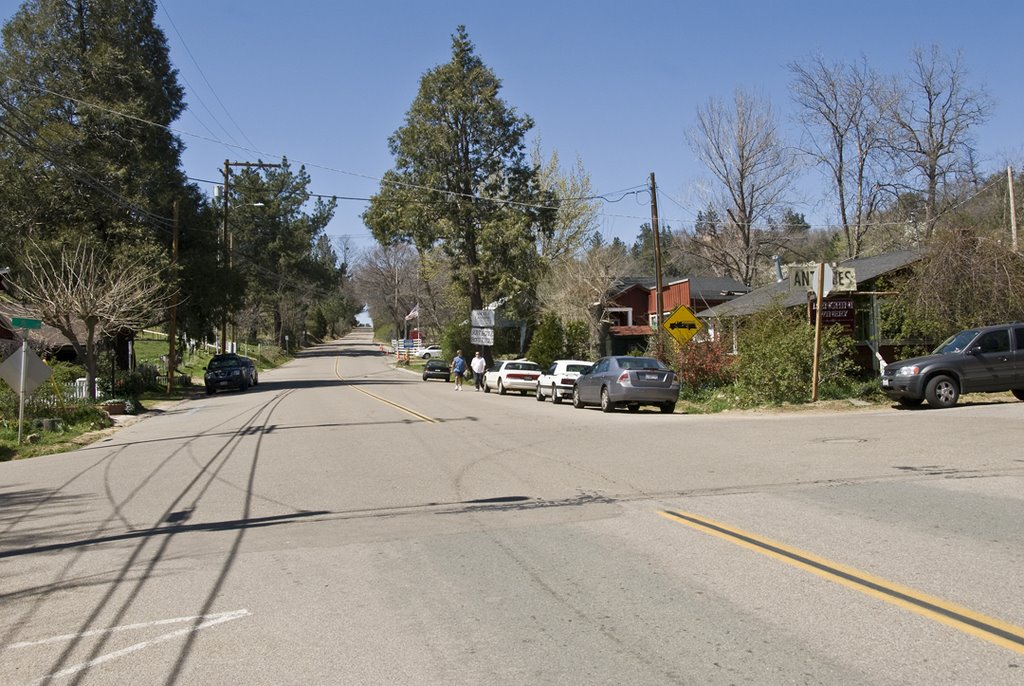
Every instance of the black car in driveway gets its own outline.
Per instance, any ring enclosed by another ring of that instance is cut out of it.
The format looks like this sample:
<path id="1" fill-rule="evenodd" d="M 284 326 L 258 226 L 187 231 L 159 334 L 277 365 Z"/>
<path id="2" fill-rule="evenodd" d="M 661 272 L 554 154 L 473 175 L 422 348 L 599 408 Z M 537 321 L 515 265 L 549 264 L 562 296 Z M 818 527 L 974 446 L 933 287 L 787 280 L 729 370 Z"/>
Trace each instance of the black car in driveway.
<path id="1" fill-rule="evenodd" d="M 232 353 L 227 353 L 214 356 L 205 368 L 204 381 L 207 394 L 212 394 L 219 390 L 230 389 L 247 390 L 249 386 L 258 384 L 258 373 L 252 359 Z"/>
<path id="2" fill-rule="evenodd" d="M 449 364 L 443 360 L 435 358 L 428 359 L 424 368 L 421 378 L 425 381 L 429 379 L 441 379 L 449 383 L 451 376 L 451 372 Z"/>
<path id="3" fill-rule="evenodd" d="M 929 355 L 899 361 L 885 366 L 881 379 L 881 390 L 890 398 L 905 406 L 919 406 L 926 400 L 931 407 L 946 408 L 954 406 L 961 394 L 975 392 L 1000 392 L 1011 391 L 1016 398 L 1024 400 L 1024 323 L 1009 323 L 965 330 L 953 335 Z"/>

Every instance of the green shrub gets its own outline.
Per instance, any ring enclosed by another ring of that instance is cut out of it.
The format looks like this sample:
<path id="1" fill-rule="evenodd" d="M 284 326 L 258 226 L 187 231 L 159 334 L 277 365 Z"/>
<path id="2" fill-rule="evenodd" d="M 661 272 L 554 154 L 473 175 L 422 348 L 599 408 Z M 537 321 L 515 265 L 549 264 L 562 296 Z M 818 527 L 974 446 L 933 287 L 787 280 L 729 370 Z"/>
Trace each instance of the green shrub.
<path id="1" fill-rule="evenodd" d="M 462 350 L 464 358 L 468 359 L 467 355 L 469 351 L 473 349 L 470 340 L 470 324 L 466 322 L 464 323 L 452 323 L 442 329 L 440 337 L 440 343 L 444 357 L 449 360 L 453 359 L 457 350 Z"/>
<path id="2" fill-rule="evenodd" d="M 773 404 L 807 402 L 811 396 L 814 344 L 814 327 L 807 323 L 799 311 L 773 308 L 750 318 L 745 321 L 739 337 L 739 358 L 736 369 L 738 390 L 754 402 L 765 402 Z M 819 396 L 823 388 L 830 393 L 845 392 L 855 365 L 851 355 L 853 341 L 838 327 L 831 327 L 822 331 L 819 367 Z"/>
<path id="3" fill-rule="evenodd" d="M 545 313 L 542 318 L 533 335 L 531 343 L 527 352 L 527 357 L 538 364 L 543 369 L 547 369 L 555 360 L 563 357 L 565 349 L 565 331 L 558 316 L 552 313 Z"/>
<path id="4" fill-rule="evenodd" d="M 586 360 L 591 359 L 591 352 L 590 332 L 588 324 L 583 321 L 572 321 L 565 324 L 565 354 L 567 358 L 572 359 Z"/>

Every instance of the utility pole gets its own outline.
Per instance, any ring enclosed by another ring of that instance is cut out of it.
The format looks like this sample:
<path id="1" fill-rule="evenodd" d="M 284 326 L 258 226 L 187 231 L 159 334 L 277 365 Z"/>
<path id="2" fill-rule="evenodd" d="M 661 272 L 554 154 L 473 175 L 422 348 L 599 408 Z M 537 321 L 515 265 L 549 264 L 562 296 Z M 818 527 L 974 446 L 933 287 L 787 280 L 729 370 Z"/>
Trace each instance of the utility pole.
<path id="1" fill-rule="evenodd" d="M 232 269 L 232 253 L 231 238 L 228 227 L 229 181 L 231 167 L 282 168 L 284 164 L 277 164 L 258 162 L 232 162 L 226 159 L 224 163 L 223 176 L 224 180 L 223 189 L 223 238 L 224 264 L 229 271 Z M 227 308 L 225 308 L 221 324 L 221 353 L 227 353 L 227 329 L 228 317 Z"/>
<path id="2" fill-rule="evenodd" d="M 1008 176 L 1009 196 L 1010 217 L 1011 225 L 1011 239 L 1012 249 L 1015 254 L 1018 250 L 1017 227 L 1015 208 L 1015 201 L 1013 181 L 1013 174 L 1012 167 L 1008 165 L 1007 172 Z"/>
<path id="3" fill-rule="evenodd" d="M 176 284 L 172 298 L 169 313 L 168 338 L 169 343 L 167 377 L 167 389 L 168 395 L 173 391 L 175 370 L 177 362 L 176 347 L 176 321 L 178 297 Z M 175 199 L 173 205 L 172 240 L 172 262 L 175 272 L 175 283 L 178 284 L 177 271 L 179 255 L 179 200 Z"/>
<path id="4" fill-rule="evenodd" d="M 658 217 L 656 184 L 654 171 L 650 175 L 651 209 L 651 224 L 654 248 L 655 266 L 656 290 L 657 324 L 655 330 L 657 354 L 659 359 L 663 358 L 661 328 L 664 312 L 660 241 L 660 227 Z"/>

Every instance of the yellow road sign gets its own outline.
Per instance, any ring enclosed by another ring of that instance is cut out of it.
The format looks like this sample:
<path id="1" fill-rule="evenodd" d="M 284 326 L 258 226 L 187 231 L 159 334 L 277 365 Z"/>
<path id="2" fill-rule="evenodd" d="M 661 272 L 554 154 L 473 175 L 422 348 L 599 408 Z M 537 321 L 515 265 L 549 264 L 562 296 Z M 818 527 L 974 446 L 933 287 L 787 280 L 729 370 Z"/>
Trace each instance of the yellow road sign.
<path id="1" fill-rule="evenodd" d="M 680 305 L 662 324 L 663 327 L 669 334 L 673 336 L 680 345 L 684 345 L 694 336 L 704 328 L 703 324 L 686 306 Z"/>

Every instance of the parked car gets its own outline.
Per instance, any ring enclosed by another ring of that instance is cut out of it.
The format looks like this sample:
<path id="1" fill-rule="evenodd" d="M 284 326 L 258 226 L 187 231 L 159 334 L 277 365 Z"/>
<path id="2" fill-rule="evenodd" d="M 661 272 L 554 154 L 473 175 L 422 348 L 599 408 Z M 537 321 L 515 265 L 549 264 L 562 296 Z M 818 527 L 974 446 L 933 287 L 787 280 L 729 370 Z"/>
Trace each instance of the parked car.
<path id="1" fill-rule="evenodd" d="M 536 363 L 526 360 L 497 360 L 484 375 L 484 392 L 488 393 L 493 389 L 503 396 L 510 390 L 516 390 L 523 394 L 534 391 L 542 369 Z"/>
<path id="2" fill-rule="evenodd" d="M 890 398 L 905 406 L 920 406 L 925 399 L 930 406 L 941 408 L 953 407 L 963 393 L 1011 391 L 1017 399 L 1024 400 L 1024 323 L 1010 323 L 964 330 L 954 335 L 939 346 L 929 355 L 898 361 L 885 366 L 880 382 L 882 391 Z"/>
<path id="3" fill-rule="evenodd" d="M 240 358 L 243 364 L 248 370 L 250 377 L 250 385 L 255 386 L 259 384 L 258 369 L 253 360 L 247 357 L 241 356 Z"/>
<path id="4" fill-rule="evenodd" d="M 440 346 L 436 345 L 429 345 L 416 352 L 417 357 L 428 360 L 432 358 L 440 357 L 442 354 L 442 350 Z"/>
<path id="5" fill-rule="evenodd" d="M 579 409 L 589 404 L 599 405 L 604 412 L 610 412 L 621 405 L 633 412 L 638 411 L 641 405 L 655 405 L 664 413 L 674 412 L 680 389 L 679 383 L 674 372 L 657 359 L 647 357 L 613 356 L 599 359 L 590 369 L 580 374 L 573 387 L 573 406 Z"/>
<path id="6" fill-rule="evenodd" d="M 571 398 L 575 381 L 580 373 L 590 368 L 593 363 L 577 360 L 556 360 L 538 379 L 536 390 L 536 399 L 542 403 L 549 395 L 555 404 L 561 403 L 563 398 Z"/>
<path id="7" fill-rule="evenodd" d="M 422 375 L 423 381 L 430 379 L 442 379 L 446 382 L 451 381 L 451 372 L 450 365 L 442 359 L 428 359 L 424 368 Z"/>
<path id="8" fill-rule="evenodd" d="M 250 385 L 254 385 L 256 377 L 254 373 L 255 367 L 251 360 L 233 353 L 227 353 L 214 356 L 204 369 L 204 381 L 206 393 L 212 394 L 219 390 L 228 388 L 246 391 Z"/>

